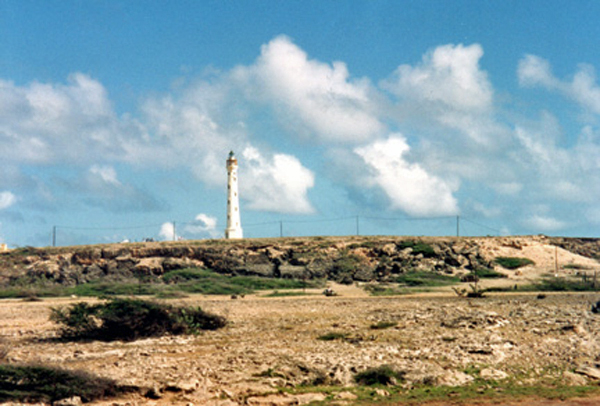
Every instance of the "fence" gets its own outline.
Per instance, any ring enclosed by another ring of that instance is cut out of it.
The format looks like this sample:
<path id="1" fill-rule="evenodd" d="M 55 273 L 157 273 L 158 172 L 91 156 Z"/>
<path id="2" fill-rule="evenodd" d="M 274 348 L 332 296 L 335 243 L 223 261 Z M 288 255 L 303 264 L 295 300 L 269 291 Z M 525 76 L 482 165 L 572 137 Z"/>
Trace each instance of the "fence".
<path id="1" fill-rule="evenodd" d="M 287 237 L 303 237 L 325 235 L 333 236 L 356 235 L 366 236 L 374 235 L 437 236 L 470 236 L 501 235 L 500 230 L 463 216 L 450 216 L 425 218 L 391 217 L 349 216 L 345 217 L 300 220 L 284 219 L 253 223 L 250 221 L 242 225 L 245 238 Z M 78 227 L 55 225 L 52 230 L 51 241 L 52 246 L 61 245 L 78 245 L 85 244 L 163 240 L 214 238 L 223 238 L 223 230 L 213 230 L 202 228 L 197 222 L 171 221 L 166 223 L 131 226 L 99 227 Z M 169 224 L 171 228 L 165 234 L 164 225 Z M 159 233 L 163 227 L 163 234 Z"/>

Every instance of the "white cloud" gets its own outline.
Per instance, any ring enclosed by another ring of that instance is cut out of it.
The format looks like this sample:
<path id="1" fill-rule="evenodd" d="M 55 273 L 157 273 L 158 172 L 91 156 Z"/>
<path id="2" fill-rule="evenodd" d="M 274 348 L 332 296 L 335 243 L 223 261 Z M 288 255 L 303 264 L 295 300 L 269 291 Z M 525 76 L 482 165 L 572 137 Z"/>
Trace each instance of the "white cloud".
<path id="1" fill-rule="evenodd" d="M 2 191 L 4 192 L 0 192 L 0 210 L 6 209 L 7 208 L 13 205 L 17 200 L 16 196 L 11 192 L 9 191 Z"/>
<path id="2" fill-rule="evenodd" d="M 594 67 L 587 64 L 580 64 L 576 72 L 571 80 L 561 80 L 552 74 L 550 63 L 544 59 L 534 55 L 527 55 L 519 62 L 518 71 L 519 83 L 523 86 L 540 86 L 550 90 L 554 90 L 575 101 L 583 107 L 595 114 L 600 114 L 600 87 L 596 82 L 596 76 Z"/>
<path id="3" fill-rule="evenodd" d="M 151 211 L 159 211 L 165 209 L 165 204 L 157 199 L 150 193 L 130 184 L 125 184 L 119 181 L 117 173 L 113 166 L 105 165 L 93 165 L 84 176 L 73 182 L 65 182 L 69 190 L 80 195 L 82 201 L 89 205 L 96 207 L 101 207 L 109 211 L 116 212 Z"/>
<path id="4" fill-rule="evenodd" d="M 480 68 L 479 62 L 483 55 L 483 49 L 478 43 L 469 46 L 449 44 L 437 47 L 424 55 L 420 64 L 413 66 L 404 64 L 398 67 L 391 77 L 381 82 L 381 86 L 399 99 L 395 109 L 396 120 L 409 123 L 423 131 L 429 132 L 431 136 L 449 142 L 453 154 L 458 150 L 472 150 L 478 148 L 491 148 L 502 142 L 506 129 L 494 118 L 493 87 L 488 78 L 487 72 Z"/>
<path id="5" fill-rule="evenodd" d="M 555 77 L 553 76 L 549 62 L 541 58 L 534 55 L 526 55 L 518 64 L 517 75 L 521 86 L 531 86 L 540 85 L 551 88 L 557 87 L 559 84 Z"/>
<path id="6" fill-rule="evenodd" d="M 314 174 L 302 165 L 298 159 L 292 156 L 284 154 L 275 154 L 270 158 L 266 158 L 256 148 L 248 147 L 242 153 L 243 159 L 240 170 L 240 197 L 249 202 L 249 209 L 282 213 L 312 213 L 314 210 L 307 196 L 308 190 L 314 186 Z"/>
<path id="7" fill-rule="evenodd" d="M 160 238 L 166 241 L 170 241 L 176 239 L 176 235 L 174 239 L 175 232 L 175 228 L 174 224 L 170 222 L 167 222 L 162 224 L 159 233 L 159 238 Z"/>
<path id="8" fill-rule="evenodd" d="M 557 231 L 563 229 L 568 226 L 568 223 L 551 217 L 535 214 L 523 222 L 530 227 L 541 232 L 552 232 Z"/>
<path id="9" fill-rule="evenodd" d="M 193 224 L 189 224 L 185 226 L 184 231 L 191 234 L 196 235 L 207 235 L 212 238 L 216 238 L 221 237 L 223 233 L 217 229 L 217 218 L 203 213 L 201 213 L 196 216 Z"/>
<path id="10" fill-rule="evenodd" d="M 117 185 L 121 185 L 121 182 L 117 178 L 116 170 L 110 166 L 105 166 L 95 165 L 90 168 L 90 174 L 99 176 L 102 181 L 109 184 Z"/>
<path id="11" fill-rule="evenodd" d="M 233 74 L 244 86 L 250 86 L 247 90 L 251 97 L 270 102 L 282 116 L 281 120 L 289 126 L 295 127 L 296 134 L 303 128 L 318 138 L 328 141 L 354 142 L 367 140 L 380 133 L 385 128 L 375 114 L 374 90 L 367 79 L 351 80 L 346 65 L 342 62 L 333 62 L 331 65 L 307 58 L 307 54 L 286 37 L 280 36 L 263 46 L 261 54 L 255 65 L 248 67 L 239 67 Z"/>
<path id="12" fill-rule="evenodd" d="M 399 135 L 395 135 L 384 141 L 379 141 L 364 147 L 355 148 L 355 153 L 360 156 L 368 168 L 364 175 L 366 186 L 381 188 L 390 200 L 392 209 L 400 209 L 412 216 L 424 216 L 453 215 L 458 213 L 458 204 L 452 193 L 454 188 L 449 184 L 441 179 L 426 172 L 420 165 L 406 162 L 406 156 L 410 149 L 404 138 Z"/>
<path id="13" fill-rule="evenodd" d="M 393 78 L 384 83 L 389 89 L 399 96 L 431 103 L 440 103 L 456 110 L 472 112 L 489 110 L 492 102 L 493 92 L 486 73 L 479 68 L 479 61 L 483 54 L 483 49 L 478 43 L 469 46 L 457 45 L 446 45 L 438 47 L 424 56 L 421 65 L 414 67 L 407 65 L 401 65 L 396 71 Z"/>
<path id="14" fill-rule="evenodd" d="M 78 163 L 87 162 L 95 156 L 101 156 L 105 159 L 123 156 L 129 142 L 122 135 L 133 123 L 126 120 L 117 118 L 113 111 L 105 89 L 99 82 L 82 73 L 75 73 L 69 76 L 67 84 L 50 84 L 34 82 L 26 86 L 17 86 L 10 82 L 0 80 L 0 158 L 6 163 L 10 162 L 40 164 Z"/>

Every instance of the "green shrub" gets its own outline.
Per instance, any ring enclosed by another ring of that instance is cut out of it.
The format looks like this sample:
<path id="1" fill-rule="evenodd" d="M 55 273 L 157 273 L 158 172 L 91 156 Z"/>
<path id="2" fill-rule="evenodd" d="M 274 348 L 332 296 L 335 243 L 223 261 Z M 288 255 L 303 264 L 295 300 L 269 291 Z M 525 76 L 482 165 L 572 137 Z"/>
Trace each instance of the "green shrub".
<path id="1" fill-rule="evenodd" d="M 444 275 L 433 272 L 415 271 L 410 271 L 400 275 L 396 278 L 396 282 L 402 284 L 413 287 L 420 286 L 432 287 L 452 285 L 460 282 L 460 278 L 452 276 Z"/>
<path id="2" fill-rule="evenodd" d="M 396 322 L 386 321 L 381 321 L 377 323 L 370 326 L 371 329 L 378 330 L 385 329 L 398 326 Z"/>
<path id="3" fill-rule="evenodd" d="M 409 288 L 400 289 L 396 287 L 391 285 L 373 284 L 364 285 L 365 291 L 369 292 L 373 296 L 393 296 L 409 294 L 415 292 L 408 289 Z"/>
<path id="4" fill-rule="evenodd" d="M 318 337 L 319 340 L 326 341 L 343 340 L 347 339 L 349 335 L 348 333 L 336 332 L 330 332 L 325 334 Z"/>
<path id="5" fill-rule="evenodd" d="M 473 271 L 474 274 L 479 278 L 495 279 L 496 278 L 507 278 L 507 275 L 501 273 L 489 268 L 478 268 Z"/>
<path id="6" fill-rule="evenodd" d="M 112 380 L 95 376 L 82 371 L 72 371 L 42 366 L 28 366 L 0 364 L 0 401 L 37 402 L 50 402 L 75 396 L 79 396 L 85 403 L 93 400 L 117 395 L 126 391 L 124 388 L 120 387 Z"/>
<path id="7" fill-rule="evenodd" d="M 546 278 L 540 282 L 526 287 L 526 289 L 530 289 L 536 291 L 554 291 L 565 292 L 574 291 L 578 292 L 591 291 L 596 291 L 599 287 L 592 281 L 567 279 L 568 278 Z"/>
<path id="8" fill-rule="evenodd" d="M 497 257 L 495 260 L 496 263 L 506 269 L 512 270 L 529 265 L 535 265 L 534 261 L 527 258 L 513 257 Z"/>
<path id="9" fill-rule="evenodd" d="M 425 257 L 434 257 L 436 256 L 434 248 L 428 244 L 421 241 L 415 241 L 409 240 L 407 241 L 401 241 L 398 245 L 398 249 L 412 248 L 412 253 L 415 255 L 421 254 Z"/>
<path id="10" fill-rule="evenodd" d="M 375 385 L 394 385 L 403 379 L 405 373 L 395 370 L 391 365 L 382 365 L 375 368 L 370 368 L 355 375 L 354 379 L 357 384 L 370 386 Z"/>
<path id="11" fill-rule="evenodd" d="M 186 268 L 170 271 L 165 273 L 162 278 L 165 283 L 178 283 L 186 281 L 208 278 L 218 274 L 205 269 L 195 268 Z"/>
<path id="12" fill-rule="evenodd" d="M 146 337 L 160 336 L 170 334 L 186 334 L 195 333 L 201 330 L 213 330 L 225 326 L 226 321 L 223 317 L 207 313 L 199 308 L 181 308 L 149 301 L 134 299 L 112 299 L 105 303 L 93 305 L 82 302 L 73 304 L 67 308 L 53 308 L 50 319 L 58 324 L 62 325 L 60 333 L 63 338 L 72 339 L 96 339 L 105 341 L 120 340 L 129 341 Z"/>

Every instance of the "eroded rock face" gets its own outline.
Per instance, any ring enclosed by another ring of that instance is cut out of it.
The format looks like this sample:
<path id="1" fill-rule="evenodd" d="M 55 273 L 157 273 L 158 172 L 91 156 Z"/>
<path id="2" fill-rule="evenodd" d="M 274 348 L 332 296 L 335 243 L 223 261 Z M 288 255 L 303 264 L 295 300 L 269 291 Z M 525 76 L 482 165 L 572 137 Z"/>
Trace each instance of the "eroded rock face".
<path id="1" fill-rule="evenodd" d="M 220 273 L 291 278 L 324 278 L 343 283 L 379 281 L 385 282 L 408 270 L 416 270 L 463 275 L 477 269 L 494 267 L 493 260 L 496 251 L 490 245 L 521 252 L 532 244 L 551 243 L 589 257 L 599 257 L 600 244 L 597 240 L 536 237 L 503 237 L 495 239 L 453 238 L 362 237 L 310 238 L 286 238 L 262 240 L 208 240 L 210 241 L 118 244 L 102 246 L 40 249 L 30 248 L 0 254 L 0 284 L 25 277 L 32 281 L 38 279 L 68 285 L 80 284 L 102 278 L 125 279 L 151 275 L 157 277 L 174 270 L 193 267 L 207 268 Z M 551 249 L 548 255 L 555 255 Z"/>

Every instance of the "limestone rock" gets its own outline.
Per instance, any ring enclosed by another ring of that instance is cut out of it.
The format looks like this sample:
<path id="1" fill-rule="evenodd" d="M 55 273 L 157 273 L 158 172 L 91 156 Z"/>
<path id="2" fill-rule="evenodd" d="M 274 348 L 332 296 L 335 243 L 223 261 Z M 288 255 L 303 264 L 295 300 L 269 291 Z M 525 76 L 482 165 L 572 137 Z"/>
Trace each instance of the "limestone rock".
<path id="1" fill-rule="evenodd" d="M 351 392 L 347 391 L 343 391 L 335 395 L 335 399 L 338 400 L 355 400 L 359 397 L 358 396 Z"/>
<path id="2" fill-rule="evenodd" d="M 53 406 L 79 406 L 83 405 L 82 399 L 78 396 L 74 396 L 74 397 L 64 399 L 53 402 Z"/>
<path id="3" fill-rule="evenodd" d="M 503 371 L 491 368 L 486 368 L 480 371 L 480 377 L 486 380 L 493 380 L 497 381 L 502 380 L 508 378 L 509 375 Z"/>
<path id="4" fill-rule="evenodd" d="M 251 397 L 246 400 L 246 404 L 250 406 L 286 406 L 299 405 L 299 400 L 295 397 L 287 395 L 272 394 L 272 395 L 263 396 L 259 397 Z"/>
<path id="5" fill-rule="evenodd" d="M 446 370 L 439 376 L 437 380 L 437 384 L 443 386 L 450 386 L 454 387 L 461 386 L 471 383 L 474 379 L 472 376 L 461 371 L 451 370 Z"/>
<path id="6" fill-rule="evenodd" d="M 566 385 L 575 386 L 583 386 L 588 384 L 588 381 L 585 376 L 580 374 L 574 373 L 570 371 L 565 371 L 563 374 L 563 379 Z"/>
<path id="7" fill-rule="evenodd" d="M 600 380 L 600 369 L 594 367 L 588 366 L 581 366 L 574 371 L 577 373 L 583 375 L 595 380 Z"/>

